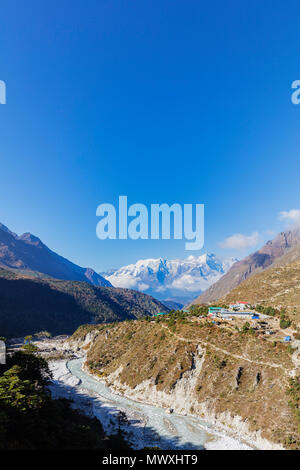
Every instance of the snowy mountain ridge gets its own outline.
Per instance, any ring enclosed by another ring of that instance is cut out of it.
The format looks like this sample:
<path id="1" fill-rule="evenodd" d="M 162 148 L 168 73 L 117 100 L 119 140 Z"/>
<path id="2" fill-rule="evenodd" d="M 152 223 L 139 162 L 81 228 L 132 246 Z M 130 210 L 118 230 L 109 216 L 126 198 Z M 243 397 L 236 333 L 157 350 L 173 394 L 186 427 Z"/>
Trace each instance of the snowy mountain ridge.
<path id="1" fill-rule="evenodd" d="M 197 257 L 195 256 L 190 256 L 185 259 L 180 259 L 168 260 L 163 258 L 138 260 L 135 264 L 131 264 L 105 273 L 100 273 L 114 286 L 135 289 L 146 293 L 160 299 L 181 299 L 183 303 L 190 301 L 221 278 L 238 259 L 232 258 L 222 259 L 213 254 L 203 254 Z"/>

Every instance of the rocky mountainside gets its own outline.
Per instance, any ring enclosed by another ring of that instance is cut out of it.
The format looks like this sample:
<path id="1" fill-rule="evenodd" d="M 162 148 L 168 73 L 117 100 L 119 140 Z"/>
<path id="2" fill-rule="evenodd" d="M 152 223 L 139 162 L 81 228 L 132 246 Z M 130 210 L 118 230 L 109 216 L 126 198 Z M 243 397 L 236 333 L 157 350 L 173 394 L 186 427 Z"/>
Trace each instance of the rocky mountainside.
<path id="1" fill-rule="evenodd" d="M 300 259 L 300 229 L 296 229 L 280 233 L 275 239 L 266 243 L 261 249 L 239 261 L 233 264 L 226 274 L 222 277 L 195 300 L 191 303 L 197 304 L 213 302 L 223 297 L 242 282 L 253 275 L 262 271 L 276 263 L 287 263 L 289 259 Z"/>
<path id="2" fill-rule="evenodd" d="M 38 238 L 29 233 L 25 233 L 19 236 L 12 232 L 4 225 L 0 223 L 0 266 L 11 269 L 21 271 L 31 271 L 33 275 L 37 275 L 34 272 L 40 273 L 53 278 L 68 280 L 85 281 L 93 285 L 100 286 L 112 286 L 109 282 L 90 268 L 83 268 L 73 263 L 52 251 Z"/>
<path id="3" fill-rule="evenodd" d="M 205 254 L 198 257 L 190 256 L 185 259 L 167 260 L 162 258 L 156 259 L 148 259 L 140 260 L 134 264 L 122 267 L 116 270 L 101 274 L 115 286 L 120 287 L 132 288 L 146 293 L 162 300 L 165 299 L 178 303 L 185 304 L 189 302 L 225 274 L 236 260 L 232 258 L 222 260 L 218 258 L 213 254 Z"/>
<path id="4" fill-rule="evenodd" d="M 71 334 L 79 325 L 92 322 L 121 321 L 128 319 L 134 319 L 161 311 L 165 312 L 169 309 L 155 299 L 145 294 L 131 290 L 101 286 L 95 287 L 85 282 L 67 281 L 51 279 L 36 279 L 28 278 L 0 268 L 0 336 L 9 337 L 17 337 L 35 333 L 46 329 L 53 334 Z"/>
<path id="5" fill-rule="evenodd" d="M 297 401 L 299 397 L 298 383 L 299 369 L 294 363 L 292 351 L 283 343 L 273 343 L 250 333 L 241 333 L 229 324 L 219 327 L 197 317 L 169 315 L 150 322 L 143 320 L 110 325 L 86 326 L 78 329 L 69 341 L 69 347 L 83 347 L 82 352 L 87 353 L 85 367 L 92 374 L 117 392 L 138 401 L 173 409 L 178 413 L 198 416 L 227 432 L 232 432 L 259 448 L 269 449 L 283 446 L 287 448 L 300 448 L 299 419 L 297 412 Z"/>
<path id="6" fill-rule="evenodd" d="M 262 272 L 255 274 L 236 287 L 225 296 L 220 299 L 221 302 L 230 303 L 242 298 L 252 304 L 260 304 L 266 306 L 270 306 L 279 309 L 284 308 L 287 312 L 289 317 L 294 323 L 300 327 L 300 260 L 290 264 L 276 265 Z"/>

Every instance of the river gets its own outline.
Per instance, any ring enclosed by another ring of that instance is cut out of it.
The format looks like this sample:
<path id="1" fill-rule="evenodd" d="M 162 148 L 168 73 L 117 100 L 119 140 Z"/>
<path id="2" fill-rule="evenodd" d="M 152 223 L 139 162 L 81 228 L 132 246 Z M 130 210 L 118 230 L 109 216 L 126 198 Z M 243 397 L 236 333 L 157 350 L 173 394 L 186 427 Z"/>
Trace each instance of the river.
<path id="1" fill-rule="evenodd" d="M 210 443 L 217 438 L 221 442 L 223 441 L 222 447 L 240 449 L 250 448 L 229 437 L 216 433 L 213 429 L 209 430 L 210 424 L 195 417 L 180 415 L 175 413 L 167 414 L 165 409 L 158 407 L 138 402 L 112 392 L 106 385 L 87 374 L 82 369 L 83 359 L 75 359 L 67 362 L 67 370 L 54 380 L 62 389 L 62 381 L 69 375 L 72 380 L 77 379 L 77 385 L 67 386 L 70 390 L 69 394 L 74 399 L 75 395 L 79 395 L 82 402 L 84 398 L 92 409 L 91 414 L 99 418 L 106 432 L 116 432 L 120 422 L 120 411 L 126 414 L 128 421 L 123 422 L 121 426 L 134 448 L 153 447 L 170 450 L 189 450 L 209 448 Z M 224 440 L 227 444 L 224 447 Z"/>

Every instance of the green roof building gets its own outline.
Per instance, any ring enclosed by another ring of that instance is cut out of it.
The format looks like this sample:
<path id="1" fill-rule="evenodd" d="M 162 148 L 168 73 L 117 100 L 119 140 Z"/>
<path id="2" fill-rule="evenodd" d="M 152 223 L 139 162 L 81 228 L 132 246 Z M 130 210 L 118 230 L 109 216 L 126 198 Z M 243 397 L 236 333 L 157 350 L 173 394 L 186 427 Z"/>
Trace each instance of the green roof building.
<path id="1" fill-rule="evenodd" d="M 220 307 L 209 307 L 208 312 L 209 313 L 221 313 L 222 310 L 224 310 Z"/>

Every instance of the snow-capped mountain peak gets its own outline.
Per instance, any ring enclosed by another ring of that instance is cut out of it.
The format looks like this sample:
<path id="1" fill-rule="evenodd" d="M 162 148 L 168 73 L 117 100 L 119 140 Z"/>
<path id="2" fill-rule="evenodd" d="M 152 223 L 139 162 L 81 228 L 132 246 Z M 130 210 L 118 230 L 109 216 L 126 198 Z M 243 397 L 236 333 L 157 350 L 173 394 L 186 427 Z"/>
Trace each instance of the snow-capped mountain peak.
<path id="1" fill-rule="evenodd" d="M 105 273 L 100 273 L 116 287 L 122 287 L 134 289 L 145 292 L 160 299 L 169 298 L 181 298 L 185 301 L 189 301 L 209 287 L 228 271 L 228 270 L 237 259 L 233 258 L 222 259 L 213 254 L 203 254 L 199 256 L 190 256 L 185 259 L 180 259 L 168 260 L 163 258 L 138 260 L 135 264 L 131 264 Z"/>

